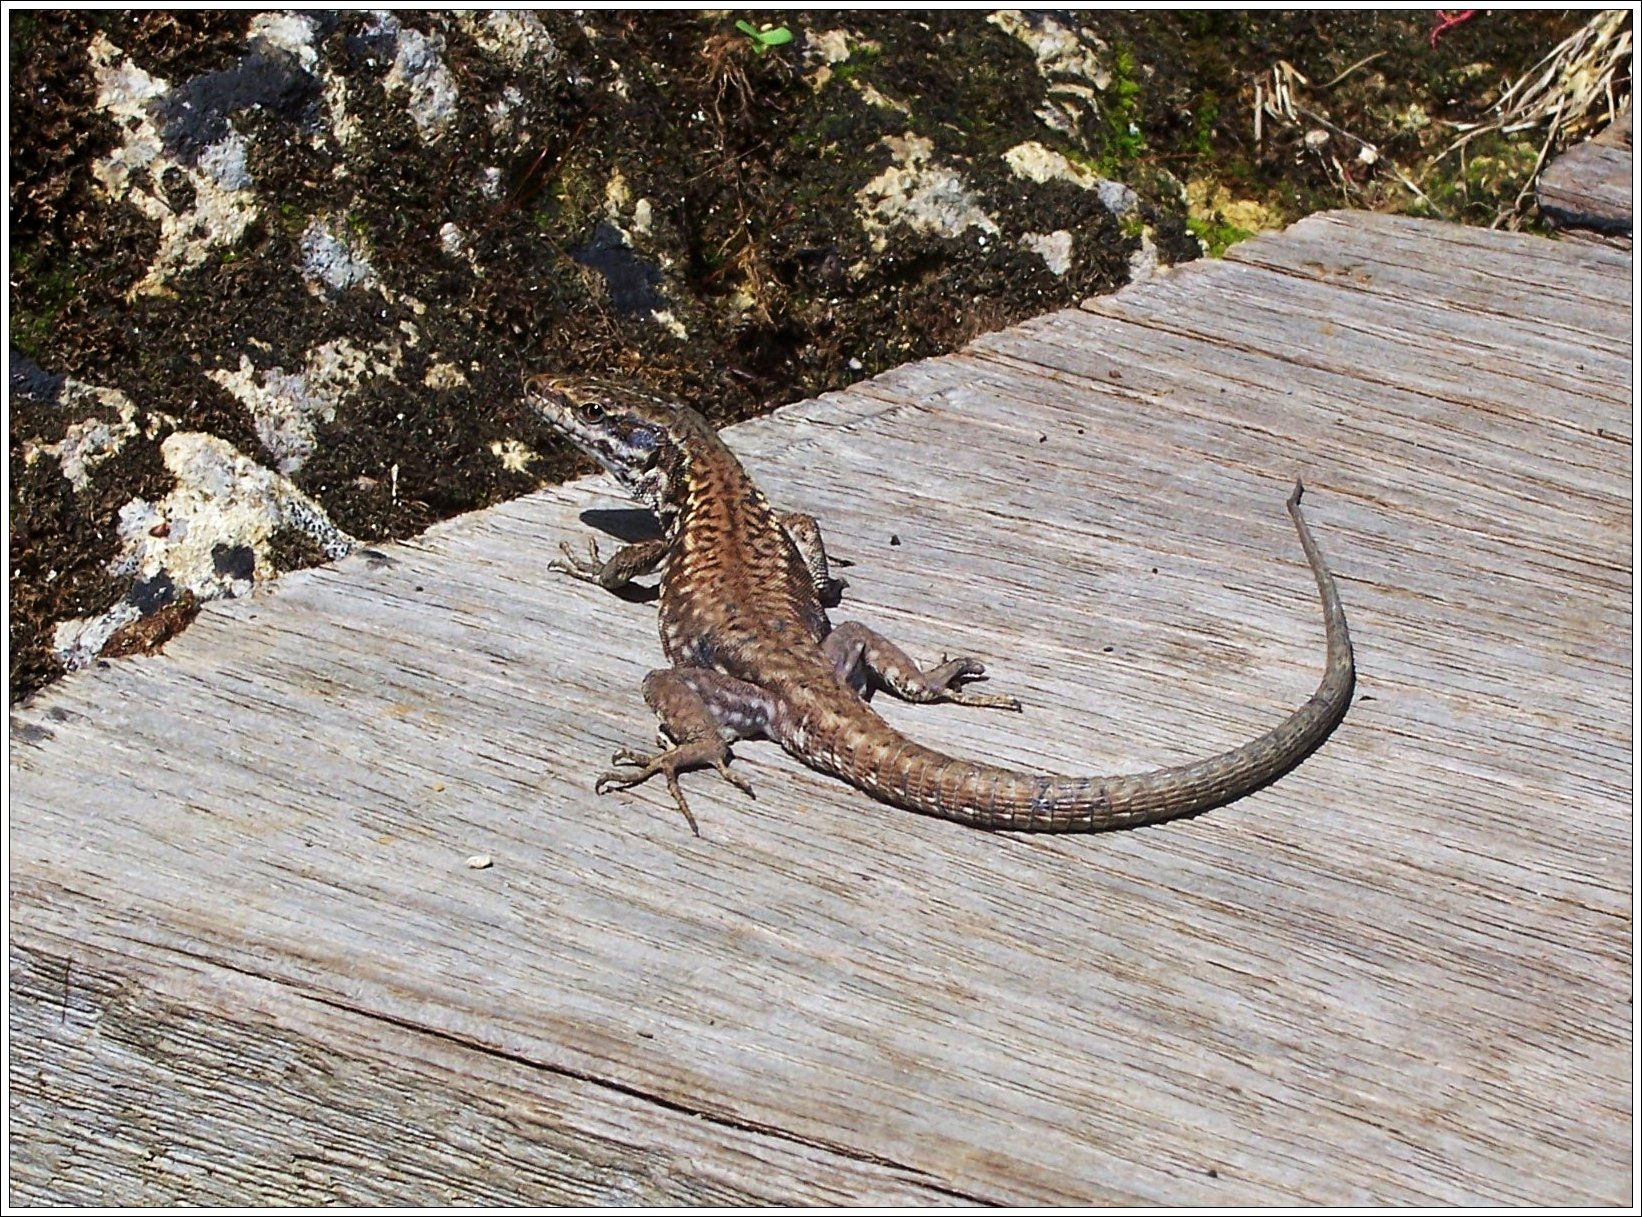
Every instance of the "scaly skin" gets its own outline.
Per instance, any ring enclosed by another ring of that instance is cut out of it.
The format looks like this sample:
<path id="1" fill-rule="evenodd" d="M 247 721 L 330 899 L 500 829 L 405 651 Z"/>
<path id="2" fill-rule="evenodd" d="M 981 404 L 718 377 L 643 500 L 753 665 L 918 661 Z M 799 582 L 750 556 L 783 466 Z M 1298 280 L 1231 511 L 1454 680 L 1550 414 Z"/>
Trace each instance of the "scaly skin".
<path id="1" fill-rule="evenodd" d="M 694 831 L 697 827 L 676 777 L 682 769 L 709 766 L 750 794 L 748 783 L 728 769 L 730 740 L 772 738 L 798 759 L 896 806 L 984 829 L 1053 832 L 1101 831 L 1187 816 L 1237 799 L 1282 776 L 1321 744 L 1348 710 L 1355 679 L 1352 649 L 1339 593 L 1299 508 L 1302 489 L 1298 481 L 1287 505 L 1316 580 L 1328 632 L 1325 674 L 1314 695 L 1276 727 L 1241 746 L 1197 762 L 1134 775 L 1077 778 L 1017 771 L 949 756 L 917 744 L 886 724 L 861 697 L 871 683 L 918 702 L 946 701 L 1019 710 L 1015 699 L 970 691 L 964 684 L 984 674 L 979 662 L 961 658 L 924 673 L 900 650 L 857 622 L 831 626 L 822 599 L 835 588 L 813 519 L 776 512 L 708 422 L 694 411 L 632 385 L 584 378 L 538 376 L 526 381 L 526 401 L 540 417 L 605 466 L 663 525 L 663 539 L 628 546 L 606 561 L 572 555 L 550 565 L 561 573 L 612 589 L 665 563 L 660 600 L 660 634 L 671 668 L 650 673 L 644 691 L 671 745 L 652 755 L 623 750 L 595 788 L 626 788 L 661 774 Z"/>

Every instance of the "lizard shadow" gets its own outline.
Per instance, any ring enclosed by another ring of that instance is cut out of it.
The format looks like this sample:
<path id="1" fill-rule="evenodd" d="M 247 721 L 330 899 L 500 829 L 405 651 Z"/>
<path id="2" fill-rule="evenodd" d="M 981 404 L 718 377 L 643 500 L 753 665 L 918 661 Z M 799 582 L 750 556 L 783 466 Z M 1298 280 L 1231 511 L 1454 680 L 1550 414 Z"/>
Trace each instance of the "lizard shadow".
<path id="1" fill-rule="evenodd" d="M 642 541 L 659 539 L 663 534 L 658 520 L 650 511 L 640 508 L 588 508 L 580 513 L 580 520 L 589 527 L 603 532 L 626 544 Z"/>
<path id="2" fill-rule="evenodd" d="M 659 539 L 663 534 L 658 520 L 650 511 L 640 508 L 588 508 L 580 513 L 581 521 L 590 528 L 612 537 L 624 545 L 644 541 Z M 631 603 L 651 603 L 659 599 L 659 585 L 630 583 L 611 591 L 614 596 Z"/>

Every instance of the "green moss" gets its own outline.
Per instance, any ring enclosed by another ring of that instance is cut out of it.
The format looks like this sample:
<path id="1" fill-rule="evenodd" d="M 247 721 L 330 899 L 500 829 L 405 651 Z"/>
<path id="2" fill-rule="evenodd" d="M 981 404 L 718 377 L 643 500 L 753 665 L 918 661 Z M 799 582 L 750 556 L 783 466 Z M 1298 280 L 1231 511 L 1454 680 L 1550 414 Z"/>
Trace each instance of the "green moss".
<path id="1" fill-rule="evenodd" d="M 1533 139 L 1536 130 L 1527 138 L 1511 138 L 1493 132 L 1472 142 L 1461 156 L 1458 152 L 1431 162 L 1419 184 L 1426 199 L 1413 199 L 1407 207 L 1414 214 L 1484 223 L 1511 209 L 1538 161 L 1539 150 Z"/>
<path id="2" fill-rule="evenodd" d="M 850 46 L 850 56 L 846 61 L 832 65 L 831 75 L 826 88 L 830 88 L 835 84 L 846 83 L 861 76 L 873 67 L 882 54 L 881 47 L 874 45 Z"/>
<path id="3" fill-rule="evenodd" d="M 538 227 L 545 229 L 555 228 L 562 232 L 576 232 L 591 224 L 595 216 L 603 214 L 604 182 L 594 180 L 593 172 L 576 163 L 564 164 L 559 176 L 538 194 L 535 218 Z"/>
<path id="4" fill-rule="evenodd" d="M 1210 257 L 1220 258 L 1230 246 L 1255 235 L 1250 231 L 1221 220 L 1208 220 L 1197 217 L 1188 217 L 1186 224 L 1188 230 L 1204 244 Z"/>
<path id="5" fill-rule="evenodd" d="M 297 204 L 287 200 L 279 203 L 276 223 L 283 232 L 292 237 L 300 236 L 307 228 L 309 217 L 306 211 Z"/>
<path id="6" fill-rule="evenodd" d="M 1193 113 L 1192 149 L 1198 157 L 1207 158 L 1212 154 L 1214 129 L 1219 117 L 1219 100 L 1213 92 L 1206 92 L 1201 97 Z"/>
<path id="7" fill-rule="evenodd" d="M 14 260 L 12 271 L 13 281 L 17 286 L 10 322 L 9 338 L 12 345 L 37 360 L 50 342 L 58 318 L 78 292 L 82 269 L 76 261 L 55 265 L 37 265 L 37 258 L 24 252 Z"/>
<path id="8" fill-rule="evenodd" d="M 1123 168 L 1143 156 L 1148 149 L 1141 127 L 1140 85 L 1136 61 L 1131 49 L 1120 43 L 1114 51 L 1110 82 L 1104 97 L 1106 118 L 1105 149 L 1097 167 L 1102 176 L 1121 177 Z"/>

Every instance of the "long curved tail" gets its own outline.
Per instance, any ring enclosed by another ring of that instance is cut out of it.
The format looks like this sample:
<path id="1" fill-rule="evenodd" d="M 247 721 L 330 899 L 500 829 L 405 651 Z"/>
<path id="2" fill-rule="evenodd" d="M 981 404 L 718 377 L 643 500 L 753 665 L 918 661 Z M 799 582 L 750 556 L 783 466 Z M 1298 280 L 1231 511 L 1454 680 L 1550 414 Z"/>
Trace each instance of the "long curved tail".
<path id="1" fill-rule="evenodd" d="M 1287 505 L 1316 581 L 1326 623 L 1327 653 L 1325 673 L 1313 696 L 1275 727 L 1246 744 L 1203 760 L 1134 775 L 1076 778 L 1020 772 L 948 756 L 910 741 L 866 710 L 879 727 L 866 731 L 845 766 L 810 757 L 803 758 L 895 806 L 984 829 L 1043 832 L 1093 832 L 1153 823 L 1195 813 L 1236 800 L 1284 775 L 1320 746 L 1346 714 L 1355 683 L 1354 659 L 1345 615 L 1334 580 L 1299 508 L 1303 488 L 1298 479 Z"/>

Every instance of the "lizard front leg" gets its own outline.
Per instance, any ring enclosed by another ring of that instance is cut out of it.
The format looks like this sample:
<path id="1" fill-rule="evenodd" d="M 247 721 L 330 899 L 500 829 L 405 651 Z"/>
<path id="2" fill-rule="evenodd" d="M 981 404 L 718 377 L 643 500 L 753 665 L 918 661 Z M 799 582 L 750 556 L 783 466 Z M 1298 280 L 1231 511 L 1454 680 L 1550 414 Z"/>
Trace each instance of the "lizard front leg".
<path id="1" fill-rule="evenodd" d="M 1020 710 L 1020 702 L 1013 697 L 973 692 L 964 688 L 961 683 L 984 677 L 985 669 L 979 661 L 965 657 L 949 660 L 926 673 L 904 651 L 863 624 L 854 621 L 840 623 L 823 641 L 823 649 L 840 677 L 860 693 L 866 691 L 869 676 L 875 678 L 898 697 L 914 703 L 951 702 L 971 706 Z"/>
<path id="2" fill-rule="evenodd" d="M 644 698 L 659 718 L 662 736 L 673 745 L 649 755 L 625 748 L 614 755 L 613 764 L 632 767 L 609 771 L 597 779 L 594 790 L 629 789 L 660 773 L 694 834 L 699 837 L 699 828 L 679 785 L 678 774 L 681 770 L 710 766 L 729 782 L 753 797 L 751 784 L 728 769 L 731 741 L 767 735 L 771 707 L 766 692 L 757 686 L 705 668 L 686 667 L 652 671 L 644 681 Z"/>
<path id="3" fill-rule="evenodd" d="M 785 512 L 778 515 L 778 522 L 797 550 L 808 572 L 817 595 L 826 606 L 836 605 L 841 599 L 843 590 L 849 585 L 846 580 L 833 577 L 830 572 L 830 563 L 847 566 L 852 564 L 847 560 L 832 558 L 827 553 L 818 522 L 813 516 L 799 512 Z"/>
<path id="4" fill-rule="evenodd" d="M 587 543 L 588 558 L 578 557 L 567 543 L 560 543 L 564 558 L 549 561 L 547 569 L 611 590 L 622 588 L 638 576 L 653 572 L 663 563 L 671 549 L 671 542 L 663 537 L 624 545 L 608 559 L 601 558 L 597 541 L 591 538 Z"/>

